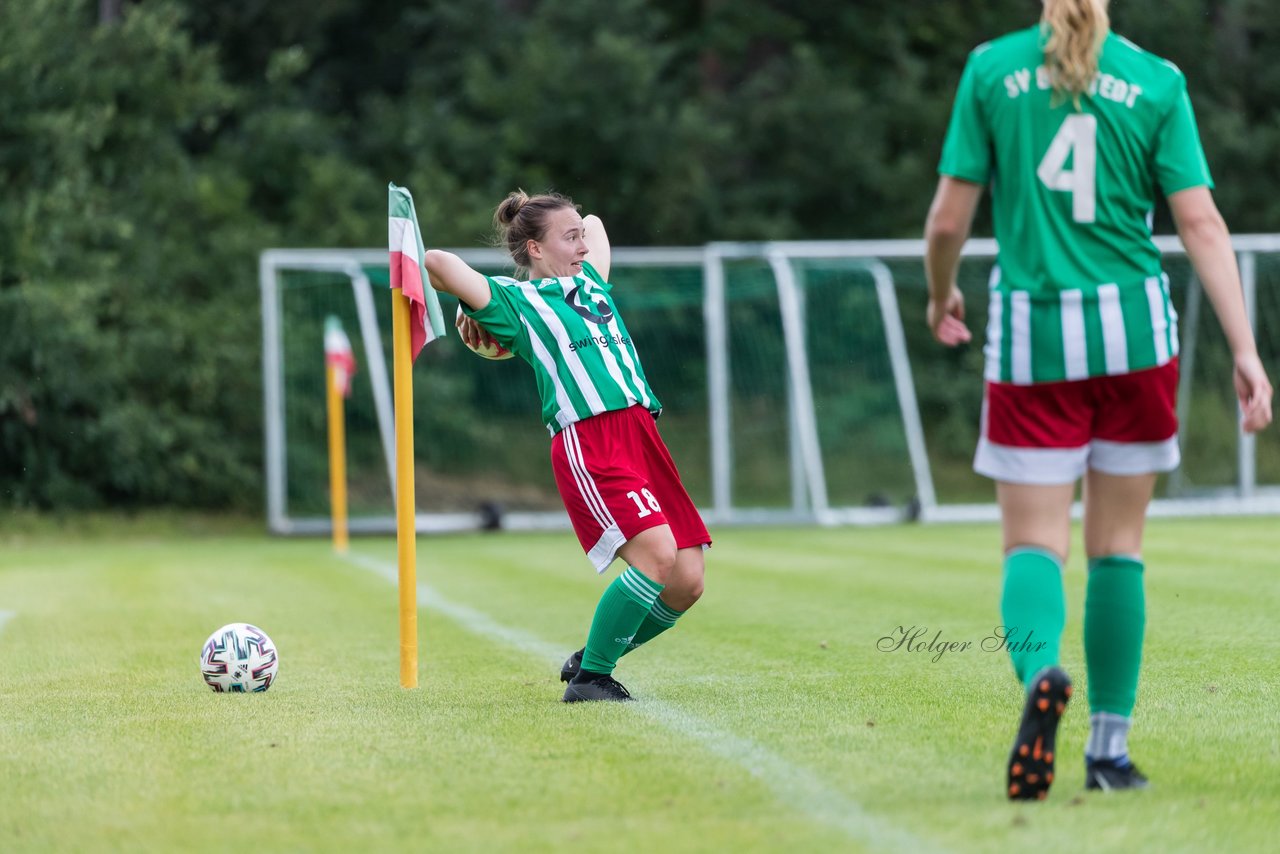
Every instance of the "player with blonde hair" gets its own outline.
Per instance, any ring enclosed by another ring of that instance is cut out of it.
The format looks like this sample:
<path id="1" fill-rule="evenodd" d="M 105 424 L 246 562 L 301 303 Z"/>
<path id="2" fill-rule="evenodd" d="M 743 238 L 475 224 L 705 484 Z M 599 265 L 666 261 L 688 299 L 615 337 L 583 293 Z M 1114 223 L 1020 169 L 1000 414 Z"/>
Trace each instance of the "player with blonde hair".
<path id="1" fill-rule="evenodd" d="M 1070 510 L 1077 481 L 1083 481 L 1084 546 L 1088 561 L 1083 637 L 1091 726 L 1085 752 L 1087 789 L 1143 788 L 1148 782 L 1128 756 L 1128 738 L 1137 694 L 1145 623 L 1142 542 L 1145 517 L 1158 473 L 1173 470 L 1180 460 L 1174 402 L 1178 383 L 1177 320 L 1150 227 L 1157 191 L 1166 196 L 1180 237 L 1225 333 L 1234 361 L 1234 384 L 1247 432 L 1270 423 L 1272 389 L 1256 351 L 1228 229 L 1219 213 L 1182 71 L 1110 31 L 1106 0 L 1044 0 L 1041 23 L 981 45 L 970 54 L 959 85 L 939 167 L 941 177 L 926 223 L 927 321 L 937 340 L 951 347 L 971 339 L 955 274 L 983 189 L 990 184 L 999 254 L 990 285 L 983 414 L 974 470 L 995 480 L 1002 521 L 1004 566 L 1001 612 L 1016 673 L 1028 693 L 1008 763 L 1007 794 L 1010 799 L 1044 798 L 1054 779 L 1054 735 L 1071 694 L 1071 681 L 1058 662 L 1065 615 L 1062 569 L 1070 541 Z"/>

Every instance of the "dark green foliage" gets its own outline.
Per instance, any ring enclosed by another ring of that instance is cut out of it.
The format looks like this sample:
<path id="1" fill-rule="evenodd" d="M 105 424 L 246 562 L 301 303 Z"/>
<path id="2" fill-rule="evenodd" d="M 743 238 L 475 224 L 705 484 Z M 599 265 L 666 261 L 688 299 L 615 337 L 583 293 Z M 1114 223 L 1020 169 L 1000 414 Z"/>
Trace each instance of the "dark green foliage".
<path id="1" fill-rule="evenodd" d="M 256 240 L 251 214 L 237 199 L 247 182 L 232 165 L 193 155 L 188 140 L 211 132 L 239 99 L 222 81 L 214 51 L 193 45 L 174 6 L 159 4 L 131 9 L 118 26 L 95 27 L 92 4 L 40 0 L 0 6 L 0 42 L 6 45 L 0 75 L 0 182 L 6 187 L 0 217 L 0 502 L 22 506 L 74 508 L 101 505 L 253 506 L 257 500 L 257 322 L 253 312 Z"/>
<path id="2" fill-rule="evenodd" d="M 474 245 L 487 241 L 492 207 L 511 188 L 562 190 L 608 221 L 615 245 L 689 245 L 728 239 L 911 237 L 920 234 L 953 90 L 966 55 L 976 43 L 1035 21 L 1040 3 L 1024 0 L 984 3 L 617 0 L 428 2 L 136 0 L 115 24 L 100 24 L 93 0 L 0 2 L 0 470 L 0 505 L 51 508 L 164 505 L 254 508 L 260 503 L 261 407 L 257 256 L 270 246 L 380 246 L 384 240 L 385 184 L 389 179 L 415 188 L 424 229 L 438 245 Z M 1280 70 L 1267 49 L 1280 31 L 1280 7 L 1258 0 L 1114 4 L 1115 28 L 1178 63 L 1188 75 L 1223 210 L 1235 231 L 1271 231 L 1280 219 L 1280 197 L 1273 191 L 1280 140 Z M 928 414 L 958 411 L 952 399 L 973 389 L 920 375 L 931 443 L 953 436 Z M 841 425 L 876 402 L 829 402 Z M 461 402 L 493 392 L 444 384 L 438 391 Z M 975 348 L 954 358 L 972 369 Z M 689 380 L 672 367 L 669 388 Z M 674 390 L 665 394 L 674 413 L 682 409 Z M 904 305 L 910 328 L 921 307 Z"/>

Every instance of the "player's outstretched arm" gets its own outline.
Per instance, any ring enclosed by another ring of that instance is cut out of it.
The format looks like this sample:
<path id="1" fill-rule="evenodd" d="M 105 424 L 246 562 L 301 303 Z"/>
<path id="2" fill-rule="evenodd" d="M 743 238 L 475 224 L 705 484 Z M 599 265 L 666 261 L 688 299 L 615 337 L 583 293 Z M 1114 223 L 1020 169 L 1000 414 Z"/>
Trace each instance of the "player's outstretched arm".
<path id="1" fill-rule="evenodd" d="M 584 230 L 584 241 L 589 249 L 586 259 L 597 271 L 603 280 L 608 281 L 611 264 L 611 244 L 601 219 L 593 214 L 583 218 Z"/>
<path id="2" fill-rule="evenodd" d="M 455 295 L 475 311 L 487 306 L 491 298 L 488 281 L 485 277 L 470 267 L 456 255 L 442 250 L 427 250 L 424 260 L 432 288 Z M 493 343 L 494 339 L 481 325 L 460 311 L 454 324 L 470 347 L 482 347 Z"/>
<path id="3" fill-rule="evenodd" d="M 488 305 L 490 298 L 489 284 L 485 277 L 473 269 L 453 253 L 441 250 L 426 250 L 424 260 L 431 286 L 437 290 L 449 293 L 459 298 L 474 310 L 478 310 Z"/>
<path id="4" fill-rule="evenodd" d="M 1207 187 L 1201 186 L 1186 189 L 1170 195 L 1168 201 L 1179 235 L 1223 329 L 1233 356 L 1234 366 L 1233 380 L 1242 411 L 1242 425 L 1247 432 L 1256 432 L 1271 422 L 1272 387 L 1259 358 L 1244 304 L 1239 272 L 1228 229 Z"/>

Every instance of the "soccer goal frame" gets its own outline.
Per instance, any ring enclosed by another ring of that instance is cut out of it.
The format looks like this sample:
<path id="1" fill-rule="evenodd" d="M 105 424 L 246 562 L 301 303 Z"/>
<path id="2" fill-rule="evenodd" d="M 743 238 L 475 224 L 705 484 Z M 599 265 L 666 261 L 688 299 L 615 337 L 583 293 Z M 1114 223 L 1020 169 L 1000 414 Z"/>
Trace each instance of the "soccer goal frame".
<path id="1" fill-rule="evenodd" d="M 874 524 L 916 519 L 925 522 L 998 520 L 995 504 L 939 502 L 930 464 L 895 281 L 888 262 L 922 260 L 925 248 L 922 240 L 788 241 L 760 243 L 715 243 L 689 248 L 614 248 L 613 270 L 654 265 L 700 270 L 706 365 L 707 437 L 711 496 L 701 509 L 712 524 Z M 874 288 L 914 489 L 914 499 L 902 506 L 843 506 L 829 499 L 805 342 L 806 291 L 798 267 L 805 261 L 840 261 L 863 274 Z M 788 507 L 756 507 L 734 501 L 733 407 L 727 263 L 756 261 L 769 269 L 777 295 L 777 328 L 785 354 L 788 466 L 791 501 Z M 264 459 L 268 528 L 279 534 L 321 534 L 329 532 L 329 519 L 291 514 L 287 502 L 285 394 L 280 305 L 280 272 L 296 270 L 326 271 L 348 279 L 365 347 L 363 358 L 375 402 L 390 495 L 395 491 L 390 383 L 377 322 L 374 290 L 365 269 L 387 261 L 385 250 L 272 249 L 261 254 L 260 271 L 263 325 Z M 1256 439 L 1237 428 L 1234 484 L 1190 497 L 1160 498 L 1152 503 L 1151 516 L 1260 514 L 1280 512 L 1280 487 L 1258 484 Z M 1203 291 L 1192 275 L 1182 318 L 1182 382 L 1178 405 L 1181 424 L 1193 405 L 1191 377 L 1197 357 L 1197 332 L 1203 310 Z M 1280 235 L 1240 235 L 1233 237 L 1250 321 L 1256 325 L 1259 253 L 1280 253 Z M 480 512 L 418 513 L 416 526 L 423 533 L 480 528 L 488 521 Z M 514 529 L 564 528 L 569 524 L 563 512 L 527 512 L 505 514 L 502 526 Z M 394 516 L 352 517 L 349 528 L 354 534 L 394 531 Z M 452 250 L 473 266 L 499 269 L 506 260 L 497 250 Z M 964 248 L 964 258 L 994 259 L 998 247 L 993 239 L 971 239 Z M 1160 236 L 1155 241 L 1164 256 L 1186 255 L 1177 237 Z M 1169 483 L 1178 485 L 1180 472 L 1174 472 Z"/>
<path id="2" fill-rule="evenodd" d="M 933 488 L 893 279 L 883 262 L 895 259 L 924 259 L 924 240 L 883 240 L 879 241 L 803 241 L 756 244 L 709 243 L 706 280 L 707 304 L 723 303 L 723 264 L 728 258 L 767 257 L 778 281 L 791 380 L 800 393 L 793 395 L 795 433 L 792 454 L 804 462 L 793 466 L 793 477 L 808 479 L 808 518 L 819 524 L 844 524 L 917 519 L 924 522 L 998 521 L 1000 509 L 993 503 L 939 503 Z M 909 451 L 917 488 L 916 505 L 905 509 L 833 508 L 826 503 L 822 478 L 812 399 L 805 393 L 808 383 L 797 319 L 802 311 L 790 266 L 797 260 L 824 259 L 862 259 L 875 278 Z M 1280 514 L 1280 487 L 1258 485 L 1256 437 L 1236 425 L 1237 475 L 1234 487 L 1216 489 L 1202 496 L 1154 499 L 1149 510 L 1152 517 Z M 753 513 L 739 514 L 728 503 L 731 479 L 728 395 L 712 390 L 712 445 L 716 452 L 716 505 L 725 521 L 768 521 Z M 1193 273 L 1189 282 L 1178 403 L 1180 431 L 1185 429 L 1193 399 L 1191 388 L 1204 290 Z M 1246 311 L 1252 328 L 1257 329 L 1258 254 L 1280 252 L 1280 235 L 1233 235 L 1232 242 L 1239 266 Z M 963 248 L 963 258 L 995 259 L 999 247 L 994 239 L 970 239 Z M 1185 248 L 1176 236 L 1156 236 L 1154 240 L 1163 257 L 1185 256 Z M 727 383 L 727 366 L 712 376 L 712 382 Z M 1180 481 L 1181 468 L 1170 475 L 1175 487 Z M 1073 505 L 1073 517 L 1082 516 L 1082 504 Z"/>

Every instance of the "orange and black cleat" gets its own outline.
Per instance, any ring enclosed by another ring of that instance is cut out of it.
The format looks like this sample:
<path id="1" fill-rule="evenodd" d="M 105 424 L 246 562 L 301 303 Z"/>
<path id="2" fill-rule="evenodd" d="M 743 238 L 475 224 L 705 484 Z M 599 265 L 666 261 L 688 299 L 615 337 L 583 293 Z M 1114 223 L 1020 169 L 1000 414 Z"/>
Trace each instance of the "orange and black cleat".
<path id="1" fill-rule="evenodd" d="M 1054 757 L 1056 730 L 1073 690 L 1070 678 L 1061 668 L 1055 666 L 1042 669 L 1035 677 L 1029 690 L 1020 725 L 1009 759 L 1007 781 L 1007 795 L 1010 800 L 1044 800 L 1054 779 Z"/>

